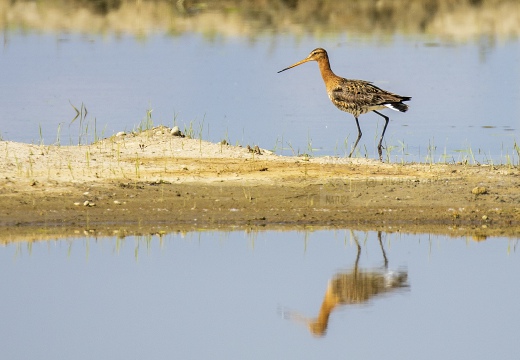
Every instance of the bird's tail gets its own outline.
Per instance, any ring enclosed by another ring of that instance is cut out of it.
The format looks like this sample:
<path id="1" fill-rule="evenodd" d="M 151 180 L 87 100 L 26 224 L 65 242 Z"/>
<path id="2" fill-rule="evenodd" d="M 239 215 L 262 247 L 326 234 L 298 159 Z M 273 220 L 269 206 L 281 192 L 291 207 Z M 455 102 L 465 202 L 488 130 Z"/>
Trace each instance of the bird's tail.
<path id="1" fill-rule="evenodd" d="M 404 104 L 403 101 L 406 101 L 411 100 L 411 97 L 401 97 L 401 100 L 396 102 L 390 102 L 386 104 L 385 105 L 385 106 L 394 110 L 402 112 L 406 112 L 408 109 L 409 108 L 408 105 Z"/>

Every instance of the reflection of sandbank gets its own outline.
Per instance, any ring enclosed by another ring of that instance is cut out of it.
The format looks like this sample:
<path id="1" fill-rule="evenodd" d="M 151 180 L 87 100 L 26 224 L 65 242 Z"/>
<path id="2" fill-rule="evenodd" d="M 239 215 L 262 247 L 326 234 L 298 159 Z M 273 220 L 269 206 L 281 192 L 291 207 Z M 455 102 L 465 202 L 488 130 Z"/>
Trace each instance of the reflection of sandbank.
<path id="1" fill-rule="evenodd" d="M 40 31 L 94 33 L 127 33 L 140 36 L 158 32 L 176 34 L 187 32 L 199 33 L 212 38 L 216 36 L 235 37 L 255 37 L 261 35 L 291 34 L 295 36 L 352 33 L 367 36 L 382 37 L 394 34 L 424 34 L 443 37 L 456 41 L 477 39 L 483 36 L 502 39 L 517 38 L 520 33 L 520 2 L 513 0 L 485 0 L 479 1 L 461 0 L 456 2 L 445 0 L 396 1 L 386 2 L 345 1 L 298 2 L 292 8 L 277 1 L 258 2 L 253 0 L 201 3 L 193 1 L 70 1 L 66 2 L 50 1 L 41 2 L 0 0 L 0 12 L 5 15 L 0 18 L 0 25 L 4 29 L 20 29 Z"/>
<path id="2" fill-rule="evenodd" d="M 296 313 L 288 312 L 283 313 L 284 317 L 305 323 L 313 335 L 318 336 L 324 336 L 327 330 L 330 315 L 337 306 L 367 303 L 373 298 L 408 287 L 407 281 L 408 275 L 407 271 L 388 271 L 388 263 L 381 239 L 381 232 L 378 232 L 378 237 L 385 262 L 383 269 L 360 269 L 358 266 L 361 248 L 356 238 L 354 236 L 357 246 L 357 255 L 353 270 L 336 273 L 328 284 L 327 288 L 318 316 L 313 319 L 306 318 Z"/>

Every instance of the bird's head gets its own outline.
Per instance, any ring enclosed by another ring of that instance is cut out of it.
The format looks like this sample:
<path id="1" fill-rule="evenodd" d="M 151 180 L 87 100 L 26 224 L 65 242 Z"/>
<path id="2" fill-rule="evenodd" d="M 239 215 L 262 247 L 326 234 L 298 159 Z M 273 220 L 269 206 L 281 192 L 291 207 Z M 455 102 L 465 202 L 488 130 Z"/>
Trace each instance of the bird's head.
<path id="1" fill-rule="evenodd" d="M 318 62 L 322 59 L 328 59 L 327 51 L 322 48 L 316 48 L 304 59 L 282 70 L 278 71 L 278 73 L 279 73 L 297 66 L 310 61 L 318 61 Z"/>

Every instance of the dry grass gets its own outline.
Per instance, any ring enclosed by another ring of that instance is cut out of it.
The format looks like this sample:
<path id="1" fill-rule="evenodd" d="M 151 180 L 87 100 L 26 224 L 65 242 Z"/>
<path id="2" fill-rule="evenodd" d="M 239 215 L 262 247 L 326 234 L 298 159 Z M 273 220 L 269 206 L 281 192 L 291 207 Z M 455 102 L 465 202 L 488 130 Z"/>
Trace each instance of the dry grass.
<path id="1" fill-rule="evenodd" d="M 254 37 L 287 32 L 297 37 L 310 34 L 321 38 L 325 34 L 355 33 L 382 39 L 391 34 L 423 34 L 462 42 L 477 38 L 503 39 L 516 38 L 520 35 L 520 2 L 513 0 L 422 0 L 410 2 L 405 0 L 383 1 L 346 1 L 294 2 L 242 0 L 211 2 L 189 2 L 163 1 L 123 1 L 118 2 L 102 1 L 45 1 L 41 2 L 0 0 L 0 26 L 4 29 L 21 29 L 35 31 L 92 33 L 96 34 L 117 33 L 128 33 L 141 38 L 153 33 L 180 34 L 186 32 L 200 33 L 211 39 L 216 36 L 235 37 Z"/>

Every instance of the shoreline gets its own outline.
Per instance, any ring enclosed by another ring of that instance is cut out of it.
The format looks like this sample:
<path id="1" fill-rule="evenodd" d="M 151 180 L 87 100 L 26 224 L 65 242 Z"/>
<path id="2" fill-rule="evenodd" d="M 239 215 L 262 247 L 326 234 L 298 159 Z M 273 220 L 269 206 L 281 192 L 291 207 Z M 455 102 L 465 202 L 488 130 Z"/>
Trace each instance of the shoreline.
<path id="1" fill-rule="evenodd" d="M 2 244 L 25 239 L 31 241 L 57 236 L 113 236 L 139 234 L 159 234 L 179 231 L 233 229 L 300 229 L 337 228 L 443 234 L 484 239 L 489 236 L 517 236 L 520 232 L 520 171 L 518 166 L 505 165 L 389 164 L 370 159 L 325 157 L 293 157 L 275 155 L 266 150 L 255 151 L 240 147 L 172 136 L 169 128 L 162 126 L 139 133 L 110 137 L 90 145 L 68 146 L 37 145 L 0 141 L 0 223 Z"/>

